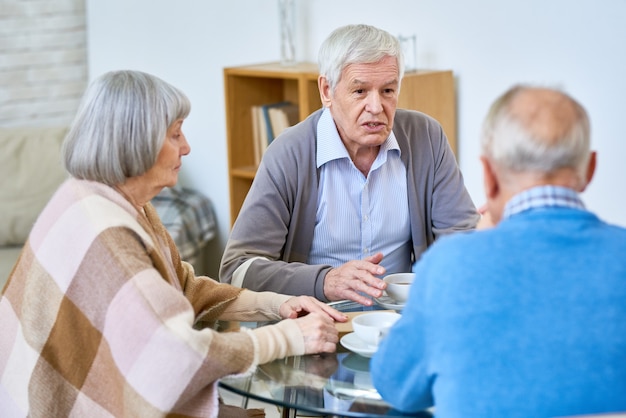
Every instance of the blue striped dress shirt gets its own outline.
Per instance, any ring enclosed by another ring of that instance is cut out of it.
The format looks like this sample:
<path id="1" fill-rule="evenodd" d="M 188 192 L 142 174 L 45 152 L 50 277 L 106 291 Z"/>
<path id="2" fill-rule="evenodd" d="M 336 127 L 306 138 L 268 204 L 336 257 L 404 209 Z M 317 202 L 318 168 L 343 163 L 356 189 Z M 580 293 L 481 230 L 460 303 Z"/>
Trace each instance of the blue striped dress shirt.
<path id="1" fill-rule="evenodd" d="M 400 150 L 393 132 L 382 145 L 367 177 L 362 174 L 353 163 L 339 135 L 329 110 L 325 109 L 317 125 L 317 168 L 321 167 L 315 230 L 308 264 L 326 264 L 337 267 L 351 260 L 362 259 L 380 251 L 385 255 L 381 263 L 388 272 L 411 272 L 411 243 L 406 174 L 406 169 L 400 158 Z"/>

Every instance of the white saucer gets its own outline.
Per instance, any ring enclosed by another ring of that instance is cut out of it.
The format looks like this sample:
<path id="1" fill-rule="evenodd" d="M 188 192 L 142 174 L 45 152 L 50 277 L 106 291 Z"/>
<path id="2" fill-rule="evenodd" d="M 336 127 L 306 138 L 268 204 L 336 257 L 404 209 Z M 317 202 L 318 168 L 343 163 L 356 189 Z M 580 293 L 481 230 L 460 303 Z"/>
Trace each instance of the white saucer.
<path id="1" fill-rule="evenodd" d="M 343 346 L 349 350 L 354 352 L 360 355 L 368 358 L 373 356 L 377 350 L 377 347 L 366 343 L 357 336 L 356 333 L 352 332 L 343 336 L 340 340 L 340 342 Z"/>
<path id="2" fill-rule="evenodd" d="M 398 311 L 402 310 L 405 306 L 405 304 L 396 302 L 395 300 L 390 297 L 386 295 L 383 295 L 382 297 L 374 299 L 378 305 L 379 305 L 387 309 L 397 310 Z"/>

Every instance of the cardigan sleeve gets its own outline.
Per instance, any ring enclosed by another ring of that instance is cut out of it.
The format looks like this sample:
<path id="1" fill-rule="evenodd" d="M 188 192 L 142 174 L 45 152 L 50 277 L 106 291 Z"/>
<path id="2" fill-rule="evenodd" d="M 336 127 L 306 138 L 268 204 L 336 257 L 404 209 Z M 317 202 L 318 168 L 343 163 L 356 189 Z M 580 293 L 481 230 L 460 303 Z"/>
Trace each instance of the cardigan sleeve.
<path id="1" fill-rule="evenodd" d="M 321 111 L 313 114 L 303 122 L 287 130 L 273 141 L 265 153 L 252 185 L 234 225 L 223 255 L 220 272 L 220 281 L 258 291 L 271 291 L 284 294 L 313 296 L 323 301 L 327 300 L 323 292 L 324 279 L 331 266 L 327 265 L 311 265 L 306 263 L 312 241 L 317 201 L 317 168 L 315 162 L 315 140 L 317 121 L 321 115 Z"/>

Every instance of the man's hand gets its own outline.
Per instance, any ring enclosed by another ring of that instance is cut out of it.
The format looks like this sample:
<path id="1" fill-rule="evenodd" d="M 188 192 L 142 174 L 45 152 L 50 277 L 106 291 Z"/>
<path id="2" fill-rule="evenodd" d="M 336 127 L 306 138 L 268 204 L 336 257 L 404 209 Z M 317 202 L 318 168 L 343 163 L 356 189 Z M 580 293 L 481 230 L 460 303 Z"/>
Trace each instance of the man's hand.
<path id="1" fill-rule="evenodd" d="M 356 260 L 350 261 L 337 268 L 330 270 L 325 277 L 324 286 L 324 293 L 327 299 L 331 301 L 349 299 L 366 306 L 371 306 L 373 303 L 371 299 L 359 293 L 363 293 L 372 297 L 377 298 L 381 297 L 386 286 L 385 282 L 377 277 L 385 273 L 385 269 L 379 264 L 383 257 L 383 253 L 378 253 L 362 260 Z"/>
<path id="2" fill-rule="evenodd" d="M 481 218 L 478 223 L 476 227 L 477 230 L 491 228 L 495 226 L 495 224 L 490 213 L 486 204 L 485 204 L 478 209 L 478 211 L 481 216 Z"/>

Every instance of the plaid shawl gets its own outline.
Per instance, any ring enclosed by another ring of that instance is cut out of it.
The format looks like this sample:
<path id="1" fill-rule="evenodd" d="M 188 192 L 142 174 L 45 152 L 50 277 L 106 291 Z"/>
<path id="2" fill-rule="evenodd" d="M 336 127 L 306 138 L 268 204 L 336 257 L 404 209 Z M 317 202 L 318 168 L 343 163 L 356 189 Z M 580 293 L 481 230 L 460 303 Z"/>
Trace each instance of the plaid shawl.
<path id="1" fill-rule="evenodd" d="M 12 417 L 43 417 L 78 416 L 101 417 L 216 416 L 218 409 L 216 380 L 225 375 L 243 373 L 255 364 L 253 345 L 248 333 L 218 333 L 210 329 L 196 330 L 192 327 L 197 320 L 210 321 L 217 319 L 231 301 L 237 298 L 241 290 L 204 277 L 195 277 L 191 266 L 181 261 L 173 243 L 152 207 L 147 204 L 144 217 L 112 188 L 99 183 L 70 179 L 62 185 L 39 217 L 3 292 L 0 304 L 0 415 Z"/>

